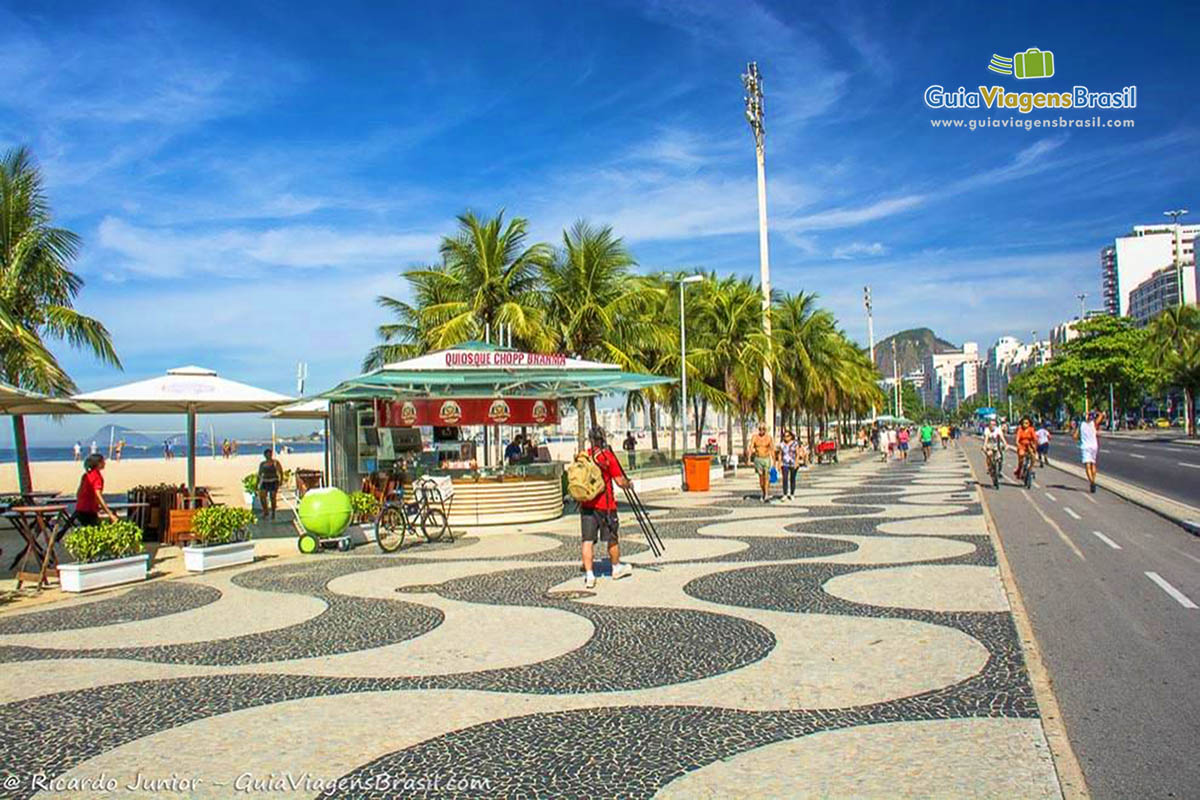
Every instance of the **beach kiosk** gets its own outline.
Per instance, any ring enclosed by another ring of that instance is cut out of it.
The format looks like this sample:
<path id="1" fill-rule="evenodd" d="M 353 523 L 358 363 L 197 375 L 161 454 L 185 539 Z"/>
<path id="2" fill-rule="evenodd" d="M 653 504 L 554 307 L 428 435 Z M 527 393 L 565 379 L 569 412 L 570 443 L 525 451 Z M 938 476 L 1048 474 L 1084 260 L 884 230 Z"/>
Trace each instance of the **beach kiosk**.
<path id="1" fill-rule="evenodd" d="M 454 500 L 449 512 L 450 524 L 473 525 L 526 523 L 556 518 L 563 513 L 562 475 L 566 464 L 551 459 L 548 448 L 541 448 L 513 464 L 489 454 L 499 440 L 500 429 L 533 431 L 558 424 L 563 403 L 612 392 L 625 392 L 671 382 L 675 379 L 622 371 L 619 366 L 556 355 L 525 352 L 479 342 L 470 342 L 389 365 L 346 381 L 319 396 L 329 401 L 329 458 L 331 484 L 348 491 L 358 490 L 365 478 L 401 473 L 410 481 L 425 475 L 451 478 Z"/>

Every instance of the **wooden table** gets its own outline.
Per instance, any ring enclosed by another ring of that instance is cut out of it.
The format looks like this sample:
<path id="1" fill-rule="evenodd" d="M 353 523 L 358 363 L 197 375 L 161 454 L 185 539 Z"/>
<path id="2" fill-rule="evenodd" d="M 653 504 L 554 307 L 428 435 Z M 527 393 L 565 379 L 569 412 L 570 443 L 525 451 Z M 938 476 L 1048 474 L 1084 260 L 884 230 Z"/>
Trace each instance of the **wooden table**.
<path id="1" fill-rule="evenodd" d="M 16 574 L 18 590 L 24 582 L 35 581 L 39 591 L 47 584 L 47 572 L 53 567 L 57 576 L 58 559 L 54 548 L 60 536 L 66 529 L 65 523 L 69 507 L 65 505 L 31 505 L 13 507 L 3 516 L 11 520 L 26 543 L 22 552 L 14 563 L 20 562 Z M 26 567 L 31 554 L 40 564 L 40 570 L 36 572 L 27 572 Z"/>

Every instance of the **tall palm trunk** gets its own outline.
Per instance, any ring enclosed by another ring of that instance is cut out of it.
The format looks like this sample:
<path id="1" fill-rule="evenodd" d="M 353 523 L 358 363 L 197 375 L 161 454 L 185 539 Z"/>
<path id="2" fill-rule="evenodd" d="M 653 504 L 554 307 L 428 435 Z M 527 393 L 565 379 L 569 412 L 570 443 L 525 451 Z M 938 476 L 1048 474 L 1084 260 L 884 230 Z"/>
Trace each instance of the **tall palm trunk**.
<path id="1" fill-rule="evenodd" d="M 576 398 L 575 403 L 576 408 L 577 430 L 577 445 L 580 452 L 586 450 L 584 425 L 585 413 L 585 403 L 584 398 Z"/>
<path id="2" fill-rule="evenodd" d="M 740 418 L 741 445 L 743 452 L 747 452 L 749 440 L 748 429 L 748 417 L 743 413 Z"/>
<path id="3" fill-rule="evenodd" d="M 650 425 L 652 450 L 657 452 L 659 448 L 658 435 L 658 427 L 657 404 L 654 399 L 650 398 L 649 403 Z"/>
<path id="4" fill-rule="evenodd" d="M 598 428 L 598 421 L 595 396 L 587 397 L 587 402 L 589 413 L 591 428 Z"/>

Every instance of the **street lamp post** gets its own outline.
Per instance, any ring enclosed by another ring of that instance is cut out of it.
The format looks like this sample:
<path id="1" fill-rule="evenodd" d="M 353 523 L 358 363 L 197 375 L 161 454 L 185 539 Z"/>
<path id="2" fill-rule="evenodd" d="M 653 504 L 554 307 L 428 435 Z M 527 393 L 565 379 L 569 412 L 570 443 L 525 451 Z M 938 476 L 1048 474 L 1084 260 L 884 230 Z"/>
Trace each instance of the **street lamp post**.
<path id="1" fill-rule="evenodd" d="M 875 349 L 873 327 L 873 308 L 870 286 L 864 286 L 864 306 L 866 311 L 869 345 L 869 352 L 873 370 L 875 367 Z M 877 411 L 873 401 L 871 408 L 872 419 L 877 416 Z"/>
<path id="2" fill-rule="evenodd" d="M 1188 214 L 1189 210 L 1185 208 L 1164 211 L 1164 215 L 1171 218 L 1173 229 L 1173 263 L 1177 273 L 1178 295 L 1178 305 L 1185 306 L 1183 270 L 1181 255 L 1181 234 L 1179 218 Z"/>
<path id="3" fill-rule="evenodd" d="M 680 333 L 681 361 L 681 394 L 683 451 L 686 453 L 687 447 L 688 423 L 688 406 L 686 368 L 686 341 L 684 303 L 684 288 L 686 284 L 699 282 L 703 280 L 703 275 L 691 275 L 679 279 Z"/>
<path id="4" fill-rule="evenodd" d="M 760 277 L 762 296 L 763 329 L 769 343 L 771 339 L 771 323 L 770 318 L 771 298 L 767 219 L 764 141 L 764 123 L 762 79 L 755 61 L 747 64 L 747 72 L 741 76 L 746 90 L 745 100 L 746 106 L 745 116 L 752 129 L 756 147 L 760 266 Z M 774 415 L 773 376 L 769 361 L 764 363 L 763 378 L 765 386 L 765 414 L 768 432 L 774 435 Z"/>
<path id="5" fill-rule="evenodd" d="M 1087 296 L 1086 292 L 1075 295 L 1079 301 L 1080 305 L 1080 312 L 1079 319 L 1082 323 L 1085 317 L 1085 300 Z"/>

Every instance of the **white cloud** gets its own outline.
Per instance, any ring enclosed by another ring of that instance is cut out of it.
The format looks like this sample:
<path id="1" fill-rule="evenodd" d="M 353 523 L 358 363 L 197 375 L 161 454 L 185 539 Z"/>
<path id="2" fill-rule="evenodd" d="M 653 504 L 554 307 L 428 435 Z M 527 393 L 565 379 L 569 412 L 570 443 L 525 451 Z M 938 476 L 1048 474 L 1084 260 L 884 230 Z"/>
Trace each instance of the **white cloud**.
<path id="1" fill-rule="evenodd" d="M 849 260 L 864 257 L 875 257 L 888 254 L 888 249 L 880 242 L 855 242 L 835 247 L 832 253 L 832 258 L 842 260 Z"/>
<path id="2" fill-rule="evenodd" d="M 160 277 L 204 274 L 234 276 L 259 273 L 271 268 L 330 268 L 344 270 L 384 267 L 398 270 L 412 263 L 436 260 L 440 235 L 429 232 L 397 233 L 300 225 L 275 227 L 262 230 L 230 228 L 199 232 L 182 231 L 174 228 L 150 228 L 137 226 L 119 218 L 107 217 L 100 224 L 98 232 L 99 253 L 89 259 L 104 264 L 103 270 L 118 274 L 122 271 Z"/>

